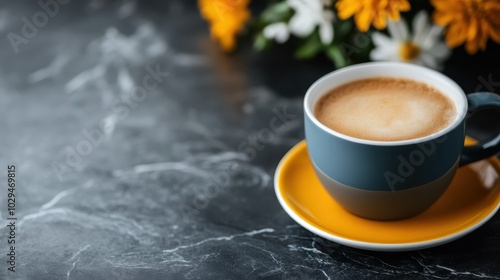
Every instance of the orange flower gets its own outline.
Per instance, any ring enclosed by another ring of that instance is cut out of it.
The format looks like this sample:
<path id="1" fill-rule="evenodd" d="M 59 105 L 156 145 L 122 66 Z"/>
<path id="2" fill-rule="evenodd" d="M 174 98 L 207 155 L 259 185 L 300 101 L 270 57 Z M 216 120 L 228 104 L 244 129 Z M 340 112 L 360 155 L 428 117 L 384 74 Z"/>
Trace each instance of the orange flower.
<path id="1" fill-rule="evenodd" d="M 339 0 L 336 5 L 338 12 L 338 17 L 343 20 L 347 19 L 354 16 L 354 20 L 357 27 L 360 31 L 365 32 L 367 31 L 372 23 L 375 28 L 381 30 L 386 28 L 387 24 L 387 19 L 394 21 L 398 21 L 400 18 L 400 12 L 410 10 L 410 3 L 406 0 Z"/>
<path id="2" fill-rule="evenodd" d="M 242 30 L 245 23 L 250 17 L 250 12 L 248 9 L 249 0 L 199 0 L 198 2 L 201 14 L 210 24 L 211 36 L 219 41 L 222 47 L 226 51 L 230 51 L 234 50 L 236 43 L 235 36 Z"/>
<path id="3" fill-rule="evenodd" d="M 435 9 L 433 16 L 435 23 L 440 25 L 447 26 L 446 35 L 446 41 L 450 47 L 455 47 L 465 43 L 466 51 L 470 54 L 475 54 L 480 49 L 484 52 L 489 37 L 491 37 L 495 42 L 500 43 L 500 0 L 432 0 L 431 2 Z"/>

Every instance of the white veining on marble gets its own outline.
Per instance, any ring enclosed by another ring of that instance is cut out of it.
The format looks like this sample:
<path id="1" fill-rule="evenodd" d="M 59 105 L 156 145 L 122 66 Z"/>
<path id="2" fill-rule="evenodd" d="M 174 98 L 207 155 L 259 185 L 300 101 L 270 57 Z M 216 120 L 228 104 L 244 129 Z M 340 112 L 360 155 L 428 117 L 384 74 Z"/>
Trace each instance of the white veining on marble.
<path id="1" fill-rule="evenodd" d="M 363 268 L 360 270 L 367 272 L 369 272 L 375 274 L 394 275 L 394 270 L 388 268 L 384 266 L 376 266 L 373 264 L 366 262 L 363 258 L 367 258 L 376 260 L 377 262 L 381 261 L 380 259 L 373 256 L 362 253 L 361 252 L 353 251 L 345 252 L 347 251 L 342 251 L 342 255 L 346 258 L 354 263 L 358 264 L 358 265 Z M 358 260 L 355 256 L 356 255 L 362 256 Z"/>
<path id="2" fill-rule="evenodd" d="M 251 177 L 251 181 L 253 185 L 259 186 L 262 188 L 271 186 L 270 185 L 270 183 L 272 179 L 268 172 L 257 166 L 253 165 L 250 165 L 242 167 L 248 172 L 249 171 L 253 176 Z"/>
<path id="3" fill-rule="evenodd" d="M 160 263 L 164 264 L 166 263 L 170 264 L 175 263 L 190 263 L 192 262 L 185 259 L 185 258 L 177 253 L 174 252 L 174 253 L 168 255 L 168 258 L 160 262 Z"/>
<path id="4" fill-rule="evenodd" d="M 435 265 L 435 267 L 443 269 L 448 271 L 453 275 L 459 276 L 460 275 L 465 275 L 472 276 L 480 278 L 496 279 L 500 279 L 500 277 L 490 276 L 491 275 L 486 275 L 483 273 L 479 274 L 465 271 L 465 272 L 458 271 L 451 268 L 440 265 Z"/>
<path id="5" fill-rule="evenodd" d="M 153 258 L 156 258 L 156 253 L 150 252 L 149 247 L 146 252 L 144 251 L 137 252 L 135 251 L 122 254 L 115 256 L 112 258 L 108 258 L 104 259 L 104 263 L 109 263 L 112 267 L 117 268 L 131 269 L 135 268 L 146 269 L 158 269 L 158 266 L 149 261 L 150 262 L 145 262 L 140 258 L 145 256 Z M 122 276 L 116 279 L 124 279 L 126 275 L 122 275 L 118 272 L 115 276 Z M 132 259 L 128 258 L 131 256 L 133 257 Z"/>
<path id="6" fill-rule="evenodd" d="M 48 209 L 52 207 L 60 200 L 64 197 L 69 195 L 73 193 L 77 190 L 77 188 L 73 188 L 71 189 L 65 190 L 59 193 L 55 196 L 48 202 L 44 204 L 40 207 L 40 210 L 43 210 Z"/>
<path id="7" fill-rule="evenodd" d="M 68 261 L 72 261 L 77 257 L 83 252 L 89 248 L 90 246 L 90 244 L 88 244 L 86 245 L 73 254 L 71 258 L 69 259 L 68 260 Z"/>
<path id="8" fill-rule="evenodd" d="M 205 262 L 211 258 L 217 258 L 219 255 L 219 251 L 212 253 L 204 254 L 200 257 L 199 262 L 198 264 L 194 263 L 195 264 L 174 264 L 171 266 L 177 266 L 177 267 L 181 266 L 185 266 L 190 268 L 190 270 L 186 273 L 184 274 L 184 278 L 187 279 L 192 279 L 197 276 L 194 276 L 192 275 L 198 268 L 201 263 Z"/>
<path id="9" fill-rule="evenodd" d="M 331 279 L 324 270 L 321 270 L 322 274 L 323 273 L 327 280 L 331 280 Z"/>
<path id="10" fill-rule="evenodd" d="M 63 69 L 71 59 L 73 53 L 62 53 L 57 55 L 53 61 L 46 67 L 38 70 L 32 73 L 28 77 L 28 81 L 33 84 L 41 81 L 46 79 L 55 77 L 60 74 Z"/>
<path id="11" fill-rule="evenodd" d="M 309 255 L 311 258 L 315 260 L 315 262 L 320 263 L 326 265 L 333 265 L 334 263 L 330 261 L 330 256 L 326 253 L 319 250 L 315 247 L 316 239 L 318 237 L 313 237 L 312 240 L 310 247 L 299 246 L 295 244 L 289 244 L 288 247 L 290 251 L 303 251 L 309 253 L 309 252 L 314 254 L 313 255 Z"/>
<path id="12" fill-rule="evenodd" d="M 189 165 L 183 162 L 162 162 L 160 163 L 144 164 L 135 166 L 130 170 L 117 170 L 113 171 L 113 176 L 120 177 L 131 173 L 134 174 L 138 174 L 150 172 L 161 171 L 169 171 L 173 170 L 188 173 L 196 176 L 207 177 L 211 174 L 206 171 L 200 169 Z"/>
<path id="13" fill-rule="evenodd" d="M 436 271 L 432 269 L 427 265 L 422 262 L 424 261 L 420 259 L 415 257 L 416 256 L 411 256 L 411 258 L 415 260 L 424 270 L 427 273 L 425 274 L 430 273 L 428 274 L 433 275 L 435 272 Z"/>
<path id="14" fill-rule="evenodd" d="M 322 269 L 318 268 L 314 268 L 303 265 L 294 265 L 294 269 L 295 268 L 299 267 L 304 268 L 308 270 L 318 271 L 322 273 L 326 278 L 327 280 L 331 280 L 331 279 L 326 272 Z"/>
<path id="15" fill-rule="evenodd" d="M 225 161 L 238 160 L 244 161 L 248 161 L 249 157 L 245 154 L 231 151 L 226 151 L 215 154 L 200 154 L 194 157 L 197 159 L 208 161 L 214 163 Z"/>
<path id="16" fill-rule="evenodd" d="M 89 53 L 98 58 L 94 66 L 81 72 L 65 84 L 65 91 L 68 93 L 73 93 L 85 88 L 86 86 L 93 85 L 97 87 L 105 93 L 111 90 L 117 82 L 121 93 L 128 93 L 135 84 L 128 71 L 129 68 L 139 66 L 150 60 L 165 54 L 168 50 L 168 46 L 166 42 L 154 27 L 149 23 L 142 23 L 137 27 L 136 32 L 129 36 L 124 35 L 117 29 L 113 27 L 108 28 L 103 37 L 91 42 L 88 49 Z M 109 76 L 114 76 L 115 80 L 110 79 L 106 74 Z"/>
<path id="17" fill-rule="evenodd" d="M 248 161 L 248 157 L 246 154 L 229 151 L 225 151 L 217 154 L 199 154 L 187 157 L 185 160 L 177 162 L 164 162 L 145 164 L 137 165 L 128 170 L 115 170 L 112 174 L 117 177 L 124 176 L 128 174 L 137 174 L 161 171 L 170 171 L 174 170 L 202 177 L 209 177 L 212 173 L 204 169 L 196 167 L 195 164 L 205 163 L 214 164 L 231 161 Z M 267 183 L 270 179 L 269 175 L 264 171 L 251 165 L 248 169 L 259 175 L 263 182 Z"/>
<path id="18" fill-rule="evenodd" d="M 69 280 L 70 278 L 71 273 L 74 269 L 76 266 L 76 264 L 81 260 L 79 259 L 77 260 L 76 261 L 72 263 L 72 267 L 67 271 L 66 276 L 67 276 L 66 279 Z"/>
<path id="19" fill-rule="evenodd" d="M 116 114 L 112 113 L 111 113 L 102 120 L 103 124 L 104 123 L 102 132 L 103 132 L 106 139 L 109 140 L 115 130 L 116 125 L 119 120 L 118 116 Z"/>
<path id="20" fill-rule="evenodd" d="M 132 236 L 136 236 L 136 231 L 144 233 L 145 232 L 147 232 L 149 236 L 156 237 L 161 237 L 161 235 L 144 227 L 143 226 L 132 219 L 118 214 L 105 214 L 101 215 L 105 218 L 108 218 L 116 223 L 119 221 L 123 223 L 125 223 L 130 225 L 132 226 L 128 226 L 124 227 L 124 230 L 126 230 L 127 234 Z"/>
<path id="21" fill-rule="evenodd" d="M 171 249 L 163 250 L 164 253 L 171 253 L 175 252 L 179 250 L 195 247 L 211 241 L 228 241 L 233 239 L 233 238 L 245 236 L 252 236 L 264 233 L 269 233 L 274 232 L 274 229 L 270 228 L 263 228 L 265 229 L 255 230 L 243 233 L 233 235 L 217 237 L 211 237 L 203 240 L 196 243 L 186 245 L 182 245 Z"/>
<path id="22" fill-rule="evenodd" d="M 297 224 L 292 224 L 290 225 L 285 226 L 286 229 L 301 228 L 303 227 Z"/>
<path id="23" fill-rule="evenodd" d="M 283 262 L 279 261 L 278 260 L 276 254 L 268 250 L 263 248 L 260 246 L 253 245 L 246 242 L 245 241 L 244 245 L 249 246 L 266 253 L 269 254 L 269 255 L 275 264 L 275 266 L 271 266 L 271 269 L 265 272 L 260 274 L 259 277 L 266 277 L 277 274 L 278 273 L 283 272 L 283 266 L 284 266 Z M 253 270 L 249 273 L 249 275 L 255 271 L 255 267 L 252 267 Z"/>
<path id="24" fill-rule="evenodd" d="M 161 237 L 155 230 L 149 227 L 145 228 L 133 219 L 116 214 L 90 214 L 70 209 L 60 208 L 51 208 L 53 209 L 41 210 L 32 214 L 24 216 L 19 222 L 19 227 L 21 227 L 25 222 L 42 218 L 48 216 L 56 216 L 52 219 L 56 219 L 60 222 L 66 222 L 84 228 L 92 229 L 109 230 L 125 236 L 129 236 L 139 243 L 139 244 L 148 245 L 152 244 L 155 240 Z"/>
<path id="25" fill-rule="evenodd" d="M 65 190 L 57 194 L 48 202 L 44 204 L 40 207 L 40 210 L 45 210 L 51 208 L 58 202 L 63 198 L 71 194 L 80 189 L 81 188 L 73 188 L 71 189 Z M 91 179 L 84 184 L 83 189 L 87 189 L 91 188 L 94 184 L 94 180 Z"/>
<path id="26" fill-rule="evenodd" d="M 123 63 L 122 60 L 138 65 L 142 64 L 146 59 L 157 57 L 163 54 L 167 51 L 168 47 L 162 37 L 150 23 L 142 23 L 137 28 L 135 33 L 130 36 L 127 36 L 123 34 L 117 29 L 113 27 L 107 29 L 103 38 L 97 41 L 97 45 L 102 54 L 104 59 L 115 60 L 117 55 L 120 58 L 119 63 Z M 110 56 L 106 58 L 105 55 Z"/>
<path id="27" fill-rule="evenodd" d="M 134 82 L 132 77 L 129 71 L 125 68 L 121 68 L 118 70 L 117 79 L 117 83 L 123 95 L 129 93 L 131 88 L 134 86 Z"/>
<path id="28" fill-rule="evenodd" d="M 58 208 L 52 208 L 54 209 L 41 210 L 35 213 L 27 215 L 20 219 L 18 224 L 20 228 L 25 222 L 32 220 L 38 219 L 45 216 L 50 215 L 64 215 L 68 212 L 67 211 L 66 209 Z"/>
<path id="29" fill-rule="evenodd" d="M 116 81 L 120 91 L 121 92 L 122 100 L 126 100 L 132 98 L 133 93 L 132 93 L 131 89 L 135 86 L 135 83 L 133 78 L 131 74 L 125 67 L 119 69 L 117 75 L 117 79 Z"/>
<path id="30" fill-rule="evenodd" d="M 86 85 L 86 84 L 91 82 L 95 80 L 97 80 L 103 76 L 105 72 L 105 66 L 103 65 L 98 65 L 88 70 L 84 71 L 78 74 L 68 82 L 66 83 L 65 88 L 66 92 L 68 93 L 72 93 L 80 89 Z"/>
<path id="31" fill-rule="evenodd" d="M 118 268 L 122 268 L 129 269 L 133 268 L 144 269 L 153 269 L 156 267 L 145 265 L 147 264 L 128 264 L 130 263 L 124 264 L 119 264 L 112 262 L 108 260 L 106 261 L 111 264 L 113 267 Z M 124 277 L 125 277 L 125 275 L 121 275 Z"/>
<path id="32" fill-rule="evenodd" d="M 295 244 L 289 244 L 288 247 L 290 251 L 297 251 L 301 250 L 310 252 L 315 253 L 317 253 L 326 255 L 328 255 L 324 253 L 315 248 L 314 247 L 310 248 L 299 246 L 298 246 Z"/>
<path id="33" fill-rule="evenodd" d="M 393 271 L 398 269 L 398 266 L 389 264 L 381 259 L 364 252 L 351 252 L 354 254 L 361 256 L 362 258 L 366 258 L 368 260 L 374 260 L 375 262 L 383 264 L 383 268 L 389 272 L 391 272 L 392 274 Z M 387 269 L 385 268 L 388 267 Z M 395 270 L 392 270 L 393 269 Z"/>

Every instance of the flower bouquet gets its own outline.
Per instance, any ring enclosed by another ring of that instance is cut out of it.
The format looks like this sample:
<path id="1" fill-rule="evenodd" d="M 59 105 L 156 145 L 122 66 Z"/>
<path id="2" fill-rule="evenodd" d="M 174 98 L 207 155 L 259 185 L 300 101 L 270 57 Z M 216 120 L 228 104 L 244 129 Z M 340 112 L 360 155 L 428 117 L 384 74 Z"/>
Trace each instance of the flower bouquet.
<path id="1" fill-rule="evenodd" d="M 252 17 L 249 6 L 250 0 L 199 0 L 200 13 L 210 24 L 211 36 L 220 42 L 221 47 L 226 51 L 233 51 L 236 46 L 236 36 L 241 33 L 255 34 L 254 45 L 257 50 L 263 50 L 279 44 L 290 44 L 294 49 L 295 57 L 299 59 L 311 58 L 322 53 L 332 60 L 337 68 L 362 61 L 402 61 L 439 69 L 450 54 L 453 48 L 464 46 L 467 53 L 472 55 L 480 51 L 485 51 L 489 39 L 500 44 L 500 0 L 439 0 L 421 1 L 395 0 L 285 0 L 269 2 L 258 15 Z"/>

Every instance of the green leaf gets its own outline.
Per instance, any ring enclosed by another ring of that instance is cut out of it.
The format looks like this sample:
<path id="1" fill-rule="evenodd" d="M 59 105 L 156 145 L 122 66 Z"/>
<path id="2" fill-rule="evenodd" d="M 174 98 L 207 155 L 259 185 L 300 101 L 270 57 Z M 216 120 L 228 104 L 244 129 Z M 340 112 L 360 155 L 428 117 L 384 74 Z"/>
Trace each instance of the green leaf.
<path id="1" fill-rule="evenodd" d="M 336 21 L 334 25 L 336 27 L 335 30 L 335 38 L 337 39 L 343 38 L 350 33 L 353 33 L 357 31 L 357 30 L 353 28 L 353 24 L 352 20 L 347 20 L 345 21 Z"/>
<path id="2" fill-rule="evenodd" d="M 304 42 L 296 51 L 294 56 L 298 59 L 305 59 L 310 58 L 314 56 L 323 49 L 323 45 L 321 41 L 317 32 L 315 32 L 309 36 Z"/>
<path id="3" fill-rule="evenodd" d="M 261 18 L 263 21 L 271 23 L 283 21 L 287 21 L 293 12 L 287 2 L 278 2 L 280 3 L 273 4 L 271 5 L 267 8 L 261 13 Z"/>
<path id="4" fill-rule="evenodd" d="M 258 51 L 262 51 L 266 49 L 271 43 L 271 41 L 266 38 L 263 34 L 264 33 L 258 33 L 255 38 L 254 43 L 254 48 Z"/>
<path id="5" fill-rule="evenodd" d="M 335 63 L 336 68 L 340 68 L 346 66 L 348 63 L 342 51 L 339 46 L 340 45 L 335 44 L 330 46 L 325 50 L 326 55 Z"/>

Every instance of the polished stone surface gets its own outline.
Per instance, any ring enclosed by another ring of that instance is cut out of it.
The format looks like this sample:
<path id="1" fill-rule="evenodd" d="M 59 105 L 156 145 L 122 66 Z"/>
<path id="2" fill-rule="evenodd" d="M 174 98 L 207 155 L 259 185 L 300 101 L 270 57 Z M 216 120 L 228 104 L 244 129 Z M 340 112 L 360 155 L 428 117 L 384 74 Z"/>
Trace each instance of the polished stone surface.
<path id="1" fill-rule="evenodd" d="M 262 55 L 252 51 L 248 39 L 238 53 L 226 55 L 210 40 L 206 23 L 201 20 L 192 2 L 185 1 L 69 1 L 42 25 L 43 16 L 37 19 L 40 26 L 36 31 L 25 29 L 29 37 L 12 47 L 8 33 L 23 34 L 24 16 L 30 23 L 43 8 L 27 2 L 3 1 L 0 10 L 0 112 L 1 116 L 0 160 L 2 164 L 0 202 L 0 279 L 231 279 L 254 278 L 279 279 L 500 279 L 500 218 L 498 214 L 482 227 L 466 237 L 440 247 L 407 253 L 378 253 L 349 248 L 320 238 L 300 227 L 280 208 L 273 190 L 273 173 L 278 162 L 288 149 L 303 138 L 302 95 L 309 84 L 333 68 L 323 57 L 307 62 L 294 62 L 284 46 Z M 499 48 L 491 45 L 492 51 L 469 58 L 459 49 L 444 70 L 468 91 L 489 89 L 500 92 L 500 73 L 497 63 L 490 57 Z M 17 261 L 15 274 L 6 270 L 7 245 L 6 165 L 17 164 Z M 473 122 L 477 136 L 494 124 L 498 114 L 489 114 Z"/>

